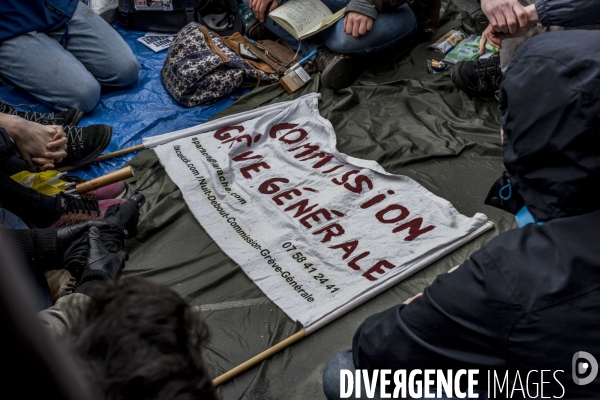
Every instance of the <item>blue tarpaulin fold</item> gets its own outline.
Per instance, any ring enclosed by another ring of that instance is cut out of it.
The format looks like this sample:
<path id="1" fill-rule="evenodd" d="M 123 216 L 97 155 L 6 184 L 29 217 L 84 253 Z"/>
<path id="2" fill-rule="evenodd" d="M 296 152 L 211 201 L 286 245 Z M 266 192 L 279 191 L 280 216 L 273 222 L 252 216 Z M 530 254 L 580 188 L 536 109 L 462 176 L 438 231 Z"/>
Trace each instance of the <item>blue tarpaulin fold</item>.
<path id="1" fill-rule="evenodd" d="M 246 93 L 249 89 L 239 89 L 226 98 L 212 105 L 190 108 L 181 107 L 168 93 L 161 82 L 160 73 L 167 54 L 167 50 L 156 53 L 136 40 L 145 34 L 144 32 L 128 31 L 115 22 L 114 27 L 132 49 L 141 64 L 141 69 L 138 83 L 125 89 L 103 88 L 100 102 L 93 111 L 85 116 L 80 125 L 85 126 L 93 124 L 105 124 L 113 126 L 113 138 L 104 154 L 140 144 L 143 138 L 190 127 L 202 123 L 234 102 L 236 98 Z M 8 82 L 0 87 L 0 98 L 11 105 L 26 104 L 31 106 L 34 111 L 43 112 L 53 112 L 51 108 L 41 103 L 27 93 Z M 121 167 L 133 157 L 135 153 L 76 170 L 71 172 L 85 179 L 90 179 L 113 171 Z"/>

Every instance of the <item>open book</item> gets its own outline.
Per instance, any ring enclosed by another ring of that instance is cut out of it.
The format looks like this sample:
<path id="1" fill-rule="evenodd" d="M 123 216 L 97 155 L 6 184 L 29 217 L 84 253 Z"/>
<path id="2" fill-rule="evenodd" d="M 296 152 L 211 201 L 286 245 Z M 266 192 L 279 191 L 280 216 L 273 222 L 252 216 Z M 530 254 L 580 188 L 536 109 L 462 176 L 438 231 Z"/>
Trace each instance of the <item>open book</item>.
<path id="1" fill-rule="evenodd" d="M 345 7 L 334 14 L 321 0 L 290 0 L 269 13 L 270 17 L 288 32 L 297 39 L 300 40 L 313 35 L 331 26 L 339 20 L 344 17 Z"/>

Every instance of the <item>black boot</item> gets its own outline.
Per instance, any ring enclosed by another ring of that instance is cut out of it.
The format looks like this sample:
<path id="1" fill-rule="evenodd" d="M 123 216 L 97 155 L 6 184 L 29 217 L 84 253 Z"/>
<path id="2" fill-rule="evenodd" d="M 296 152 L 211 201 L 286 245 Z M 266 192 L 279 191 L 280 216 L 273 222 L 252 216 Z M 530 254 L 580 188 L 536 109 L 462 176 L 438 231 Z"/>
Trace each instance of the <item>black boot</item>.
<path id="1" fill-rule="evenodd" d="M 502 79 L 502 74 L 500 64 L 500 57 L 491 57 L 483 60 L 458 62 L 451 70 L 451 79 L 457 88 L 471 96 L 476 97 L 491 97 L 498 91 L 500 83 Z"/>
<path id="2" fill-rule="evenodd" d="M 316 57 L 317 68 L 321 74 L 321 81 L 322 85 L 335 91 L 348 87 L 367 69 L 366 64 L 362 58 L 345 54 L 335 53 L 322 46 Z"/>

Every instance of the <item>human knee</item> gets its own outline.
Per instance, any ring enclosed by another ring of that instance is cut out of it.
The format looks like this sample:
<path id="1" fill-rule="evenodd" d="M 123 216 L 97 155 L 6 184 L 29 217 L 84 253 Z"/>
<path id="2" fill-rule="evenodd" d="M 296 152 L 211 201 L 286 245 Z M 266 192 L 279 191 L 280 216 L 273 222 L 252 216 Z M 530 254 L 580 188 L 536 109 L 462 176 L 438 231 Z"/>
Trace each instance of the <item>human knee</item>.
<path id="1" fill-rule="evenodd" d="M 138 81 L 140 68 L 140 64 L 133 54 L 131 55 L 133 56 L 124 58 L 118 64 L 116 69 L 115 86 L 128 86 L 134 84 Z"/>
<path id="2" fill-rule="evenodd" d="M 351 349 L 338 354 L 329 360 L 323 372 L 323 390 L 328 400 L 335 400 L 340 398 L 340 371 L 343 369 L 355 369 L 352 360 L 352 354 Z"/>
<path id="3" fill-rule="evenodd" d="M 336 37 L 330 38 L 324 42 L 325 46 L 330 50 L 337 53 L 343 54 L 362 53 L 366 51 L 365 46 L 360 39 L 344 33 L 340 34 L 337 34 Z"/>
<path id="4" fill-rule="evenodd" d="M 58 104 L 56 106 L 61 109 L 68 109 L 72 108 L 80 110 L 87 113 L 93 110 L 98 103 L 100 98 L 101 90 L 100 84 L 90 75 L 90 79 L 87 79 L 82 82 L 73 83 L 71 92 L 65 96 L 65 98 Z"/>

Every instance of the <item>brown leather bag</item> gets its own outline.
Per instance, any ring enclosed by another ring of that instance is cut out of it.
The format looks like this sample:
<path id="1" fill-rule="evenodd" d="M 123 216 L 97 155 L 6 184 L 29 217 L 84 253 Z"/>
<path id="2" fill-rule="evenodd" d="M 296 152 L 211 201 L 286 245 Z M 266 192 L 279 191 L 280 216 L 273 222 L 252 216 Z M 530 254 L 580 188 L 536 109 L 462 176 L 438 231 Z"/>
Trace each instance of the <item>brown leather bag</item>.
<path id="1" fill-rule="evenodd" d="M 292 66 L 301 59 L 294 51 L 278 43 L 271 40 L 252 41 L 237 33 L 227 38 L 222 38 L 223 43 L 237 54 L 242 56 L 239 51 L 239 44 L 246 45 L 250 52 L 257 57 L 259 61 L 244 58 L 244 61 L 256 68 L 268 73 L 276 73 L 281 76 Z"/>
<path id="2" fill-rule="evenodd" d="M 262 61 L 268 64 L 277 74 L 281 76 L 291 67 L 297 62 L 301 60 L 302 57 L 298 56 L 294 51 L 278 43 L 271 40 L 262 40 L 260 41 L 256 41 L 248 45 L 248 49 L 257 57 Z"/>

